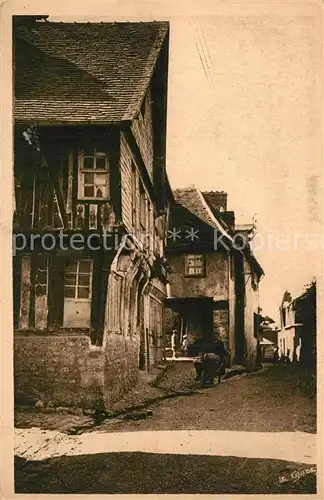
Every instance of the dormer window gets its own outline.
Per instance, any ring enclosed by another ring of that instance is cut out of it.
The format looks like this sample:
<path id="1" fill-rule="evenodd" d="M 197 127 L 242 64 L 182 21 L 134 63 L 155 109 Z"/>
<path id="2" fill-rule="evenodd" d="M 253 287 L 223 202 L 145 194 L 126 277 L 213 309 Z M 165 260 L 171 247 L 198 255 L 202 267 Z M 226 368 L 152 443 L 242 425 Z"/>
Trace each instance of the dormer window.
<path id="1" fill-rule="evenodd" d="M 99 149 L 90 148 L 82 150 L 79 154 L 78 165 L 79 169 L 78 196 L 79 199 L 88 200 L 109 200 L 109 159 L 107 153 Z"/>

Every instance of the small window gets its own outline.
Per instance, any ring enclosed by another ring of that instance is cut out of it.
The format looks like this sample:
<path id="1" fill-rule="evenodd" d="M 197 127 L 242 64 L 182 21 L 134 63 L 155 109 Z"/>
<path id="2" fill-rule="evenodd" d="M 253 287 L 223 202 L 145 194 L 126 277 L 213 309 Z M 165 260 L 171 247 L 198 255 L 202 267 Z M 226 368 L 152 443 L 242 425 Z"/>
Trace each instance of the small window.
<path id="1" fill-rule="evenodd" d="M 106 153 L 96 149 L 85 149 L 79 156 L 79 185 L 78 189 L 79 199 L 103 199 L 107 200 L 109 196 L 109 164 L 108 157 Z"/>
<path id="2" fill-rule="evenodd" d="M 185 258 L 185 272 L 186 276 L 198 277 L 202 277 L 205 276 L 205 260 L 204 255 L 200 255 L 196 254 L 194 255 L 190 254 L 192 255 L 186 255 Z"/>
<path id="3" fill-rule="evenodd" d="M 92 270 L 92 261 L 88 260 L 70 260 L 66 262 L 65 270 L 64 285 L 64 294 L 65 298 L 78 300 L 83 299 L 90 300 L 91 296 Z"/>

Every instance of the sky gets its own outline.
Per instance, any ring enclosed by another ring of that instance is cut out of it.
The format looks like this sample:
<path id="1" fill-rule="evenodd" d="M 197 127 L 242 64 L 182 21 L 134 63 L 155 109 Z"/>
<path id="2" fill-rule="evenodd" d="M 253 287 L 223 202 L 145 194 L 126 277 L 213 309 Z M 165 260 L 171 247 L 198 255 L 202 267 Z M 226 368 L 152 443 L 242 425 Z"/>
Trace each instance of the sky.
<path id="1" fill-rule="evenodd" d="M 237 224 L 256 222 L 256 235 L 254 241 L 254 251 L 265 273 L 260 285 L 260 304 L 264 313 L 278 320 L 278 306 L 287 288 L 295 297 L 319 270 L 324 239 L 321 234 L 323 208 L 320 194 L 323 188 L 322 170 L 321 65 L 320 40 L 315 15 L 301 15 L 223 15 L 219 13 L 214 16 L 199 15 L 163 17 L 170 22 L 170 36 L 167 139 L 167 168 L 172 189 L 195 185 L 202 190 L 225 190 L 228 194 L 228 210 L 234 210 Z M 105 21 L 104 16 L 73 16 L 75 21 Z M 68 20 L 61 16 L 50 16 L 50 20 Z"/>
<path id="2" fill-rule="evenodd" d="M 237 223 L 249 223 L 256 219 L 257 236 L 254 241 L 255 252 L 266 274 L 260 285 L 260 305 L 265 313 L 278 318 L 278 307 L 286 288 L 294 295 L 299 294 L 319 268 L 322 210 L 320 195 L 322 191 L 321 134 L 319 80 L 320 56 L 317 49 L 319 41 L 313 17 L 252 16 L 248 17 L 216 16 L 174 20 L 171 25 L 169 93 L 168 111 L 167 162 L 170 180 L 173 188 L 194 184 L 202 190 L 225 190 L 228 194 L 228 208 L 235 211 Z"/>

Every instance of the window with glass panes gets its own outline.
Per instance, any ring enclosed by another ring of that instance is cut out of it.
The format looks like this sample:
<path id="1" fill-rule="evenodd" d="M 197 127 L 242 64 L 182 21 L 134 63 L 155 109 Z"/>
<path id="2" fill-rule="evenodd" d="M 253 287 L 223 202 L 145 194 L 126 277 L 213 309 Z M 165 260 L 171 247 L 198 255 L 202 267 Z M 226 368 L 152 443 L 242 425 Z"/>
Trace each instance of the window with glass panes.
<path id="1" fill-rule="evenodd" d="M 98 149 L 90 148 L 92 149 L 84 149 L 79 156 L 79 199 L 108 199 L 109 195 L 109 161 L 106 153 Z"/>
<path id="2" fill-rule="evenodd" d="M 92 270 L 92 260 L 70 260 L 66 262 L 65 270 L 64 283 L 64 294 L 65 298 L 78 300 L 82 299 L 86 300 L 90 300 L 91 296 Z"/>
<path id="3" fill-rule="evenodd" d="M 185 272 L 186 276 L 200 276 L 200 277 L 205 275 L 205 260 L 204 255 L 198 254 L 191 254 L 185 256 Z"/>

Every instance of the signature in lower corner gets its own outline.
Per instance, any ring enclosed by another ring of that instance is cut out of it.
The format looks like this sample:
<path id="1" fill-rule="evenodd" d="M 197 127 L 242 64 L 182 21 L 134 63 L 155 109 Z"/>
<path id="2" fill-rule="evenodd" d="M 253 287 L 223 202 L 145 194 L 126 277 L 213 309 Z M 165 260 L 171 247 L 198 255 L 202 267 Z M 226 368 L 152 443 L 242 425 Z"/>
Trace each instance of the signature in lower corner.
<path id="1" fill-rule="evenodd" d="M 279 476 L 278 481 L 279 479 L 279 484 L 281 484 L 289 482 L 295 482 L 308 475 L 312 474 L 316 474 L 316 467 L 311 467 L 306 469 L 298 470 L 297 469 L 293 471 L 288 475 L 284 476 L 286 475 Z"/>

